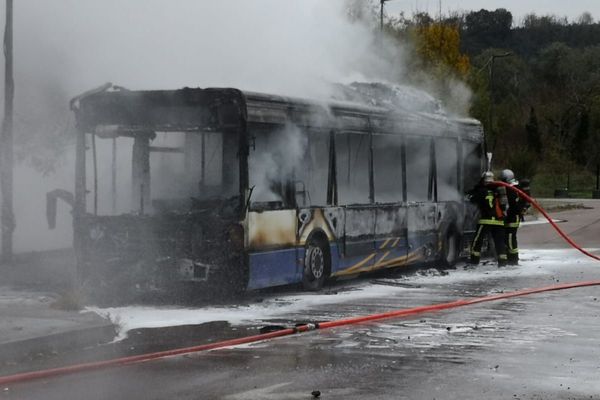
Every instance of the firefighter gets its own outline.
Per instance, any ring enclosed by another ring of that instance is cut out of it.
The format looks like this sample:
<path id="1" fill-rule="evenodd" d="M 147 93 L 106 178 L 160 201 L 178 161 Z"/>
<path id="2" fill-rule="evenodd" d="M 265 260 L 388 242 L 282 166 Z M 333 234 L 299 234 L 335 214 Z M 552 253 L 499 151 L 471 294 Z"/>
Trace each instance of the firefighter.
<path id="1" fill-rule="evenodd" d="M 508 263 L 505 248 L 504 221 L 508 201 L 506 194 L 506 188 L 493 185 L 494 177 L 493 173 L 488 171 L 483 174 L 481 179 L 477 185 L 468 193 L 468 199 L 477 205 L 480 213 L 480 217 L 474 239 L 471 247 L 470 264 L 478 264 L 480 260 L 482 244 L 485 235 L 489 233 L 494 241 L 498 266 L 504 266 Z"/>
<path id="2" fill-rule="evenodd" d="M 507 261 L 509 265 L 518 265 L 519 259 L 519 253 L 517 237 L 517 232 L 524 214 L 527 210 L 529 206 L 528 202 L 520 197 L 514 190 L 507 190 L 508 206 L 507 215 L 505 221 L 505 239 L 507 251 Z M 518 188 L 529 194 L 529 180 L 524 180 L 520 185 L 511 169 L 504 169 L 501 174 L 502 181 Z"/>

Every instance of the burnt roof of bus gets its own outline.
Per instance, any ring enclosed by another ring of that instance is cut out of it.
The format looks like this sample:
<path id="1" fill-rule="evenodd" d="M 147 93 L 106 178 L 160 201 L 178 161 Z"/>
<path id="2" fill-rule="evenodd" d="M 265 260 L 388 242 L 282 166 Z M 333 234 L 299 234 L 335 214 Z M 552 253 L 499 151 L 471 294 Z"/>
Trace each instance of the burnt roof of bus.
<path id="1" fill-rule="evenodd" d="M 241 126 L 241 115 L 245 115 L 248 126 L 262 126 L 291 124 L 312 129 L 329 131 L 333 129 L 359 133 L 376 132 L 439 135 L 458 135 L 478 140 L 482 137 L 481 123 L 472 119 L 448 118 L 438 114 L 418 113 L 372 106 L 354 102 L 309 100 L 228 88 L 186 88 L 174 90 L 131 91 L 123 89 L 106 91 L 106 86 L 100 90 L 82 95 L 72 101 L 80 129 L 90 133 L 100 126 L 116 126 L 125 131 L 187 131 L 234 128 Z"/>

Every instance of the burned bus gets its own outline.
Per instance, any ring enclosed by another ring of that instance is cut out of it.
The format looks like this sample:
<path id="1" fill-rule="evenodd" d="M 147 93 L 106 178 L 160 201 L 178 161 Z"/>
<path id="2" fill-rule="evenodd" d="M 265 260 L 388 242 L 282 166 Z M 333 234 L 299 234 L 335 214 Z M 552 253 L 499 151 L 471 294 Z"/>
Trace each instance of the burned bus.
<path id="1" fill-rule="evenodd" d="M 327 279 L 355 275 L 375 270 L 433 262 L 453 266 L 475 226 L 474 213 L 461 194 L 478 180 L 482 169 L 482 128 L 478 121 L 337 100 L 315 101 L 230 89 L 194 88 L 166 91 L 131 91 L 108 85 L 72 100 L 77 128 L 75 192 L 73 198 L 74 238 L 78 267 L 82 277 L 100 277 L 106 281 L 124 275 L 132 285 L 145 284 L 160 285 L 172 282 L 201 282 L 234 290 L 254 289 L 300 283 L 308 290 L 319 290 Z"/>

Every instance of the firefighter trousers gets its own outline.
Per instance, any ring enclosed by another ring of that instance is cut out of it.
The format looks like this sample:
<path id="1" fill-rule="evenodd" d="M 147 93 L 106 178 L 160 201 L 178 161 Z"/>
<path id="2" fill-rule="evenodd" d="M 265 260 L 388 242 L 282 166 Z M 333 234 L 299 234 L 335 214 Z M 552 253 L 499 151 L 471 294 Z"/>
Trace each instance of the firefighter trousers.
<path id="1" fill-rule="evenodd" d="M 503 266 L 507 264 L 507 260 L 505 238 L 505 229 L 503 225 L 496 225 L 479 223 L 476 232 L 471 248 L 470 262 L 474 264 L 478 264 L 480 260 L 483 241 L 484 237 L 489 234 L 494 242 L 498 264 L 499 266 Z"/>
<path id="2" fill-rule="evenodd" d="M 519 253 L 517 237 L 517 233 L 518 227 L 505 227 L 506 243 L 508 264 L 513 265 L 517 265 L 519 260 Z"/>

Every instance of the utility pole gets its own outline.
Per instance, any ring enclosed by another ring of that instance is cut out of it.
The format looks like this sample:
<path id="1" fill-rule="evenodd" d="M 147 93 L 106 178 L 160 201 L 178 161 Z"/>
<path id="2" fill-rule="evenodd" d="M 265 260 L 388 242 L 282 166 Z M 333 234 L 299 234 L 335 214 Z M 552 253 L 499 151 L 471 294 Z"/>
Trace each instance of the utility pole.
<path id="1" fill-rule="evenodd" d="M 2 236 L 1 240 L 2 260 L 5 264 L 12 262 L 13 254 L 13 234 L 15 227 L 15 223 L 13 211 L 13 131 L 14 89 L 13 66 L 13 0 L 6 0 L 6 17 L 4 37 L 5 73 L 5 86 L 4 117 L 0 139 L 0 189 L 2 198 L 1 215 L 0 219 Z"/>

